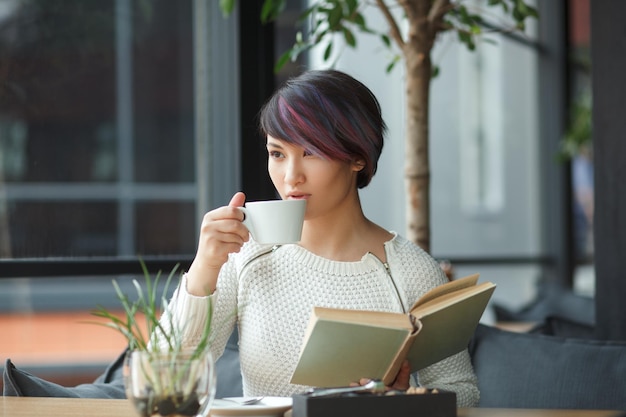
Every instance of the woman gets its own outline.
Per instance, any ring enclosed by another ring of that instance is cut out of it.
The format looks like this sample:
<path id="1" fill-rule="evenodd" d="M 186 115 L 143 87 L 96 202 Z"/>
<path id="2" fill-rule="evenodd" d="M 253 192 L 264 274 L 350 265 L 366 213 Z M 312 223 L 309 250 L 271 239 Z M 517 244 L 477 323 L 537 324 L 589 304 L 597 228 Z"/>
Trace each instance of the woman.
<path id="1" fill-rule="evenodd" d="M 347 74 L 333 70 L 308 72 L 287 82 L 264 106 L 260 114 L 260 127 L 267 140 L 269 175 L 282 199 L 307 199 L 307 205 L 301 241 L 275 248 L 254 242 L 242 222 L 244 216 L 237 208 L 245 203 L 245 194 L 235 193 L 228 206 L 209 211 L 204 217 L 196 256 L 171 302 L 174 320 L 185 324 L 191 345 L 199 338 L 207 319 L 206 296 L 213 297 L 212 331 L 214 356 L 220 356 L 234 325 L 238 325 L 244 394 L 288 396 L 308 388 L 289 384 L 312 307 L 317 306 L 371 310 L 406 311 L 415 300 L 430 289 L 448 280 L 435 260 L 413 243 L 367 219 L 362 210 L 358 190 L 368 185 L 377 168 L 377 162 L 383 147 L 385 127 L 378 101 L 367 87 Z M 479 397 L 476 380 L 468 353 L 465 351 L 418 372 L 419 384 L 455 391 L 459 406 L 473 406 Z M 408 364 L 404 364 L 392 387 L 406 390 L 409 385 Z"/>

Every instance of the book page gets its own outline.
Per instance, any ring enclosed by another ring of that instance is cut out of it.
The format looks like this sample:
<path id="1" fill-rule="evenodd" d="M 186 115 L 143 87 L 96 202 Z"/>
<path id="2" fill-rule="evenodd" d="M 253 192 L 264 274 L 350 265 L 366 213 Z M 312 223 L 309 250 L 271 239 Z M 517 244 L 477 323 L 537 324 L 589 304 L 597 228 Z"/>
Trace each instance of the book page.
<path id="1" fill-rule="evenodd" d="M 495 284 L 488 282 L 459 290 L 455 292 L 445 294 L 439 297 L 432 299 L 427 302 L 420 305 L 411 312 L 418 320 L 430 314 L 433 314 L 463 300 L 470 298 L 474 298 L 478 294 L 486 292 L 492 292 Z"/>
<path id="2" fill-rule="evenodd" d="M 413 305 L 410 310 L 412 312 L 419 306 L 428 302 L 434 299 L 450 293 L 455 292 L 467 287 L 475 286 L 478 280 L 479 274 L 473 274 L 468 276 L 451 281 L 436 287 L 430 290 L 417 300 Z"/>
<path id="3" fill-rule="evenodd" d="M 414 327 L 408 314 L 400 313 L 375 311 L 355 310 L 349 310 L 320 307 L 314 307 L 313 311 L 313 315 L 320 319 L 324 319 L 357 324 L 364 324 L 369 326 L 390 327 L 412 330 Z"/>

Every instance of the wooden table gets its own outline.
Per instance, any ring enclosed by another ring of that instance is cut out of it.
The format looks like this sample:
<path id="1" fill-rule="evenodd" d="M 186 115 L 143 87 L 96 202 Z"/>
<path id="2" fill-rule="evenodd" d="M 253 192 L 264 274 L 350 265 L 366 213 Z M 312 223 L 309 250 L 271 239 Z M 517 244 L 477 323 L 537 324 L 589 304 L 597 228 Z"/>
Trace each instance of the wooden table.
<path id="1" fill-rule="evenodd" d="M 32 417 L 36 416 L 49 417 L 138 417 L 131 405 L 130 401 L 126 400 L 92 399 L 64 398 L 14 397 L 0 397 L 0 417 Z"/>
<path id="2" fill-rule="evenodd" d="M 0 417 L 32 417 L 36 416 L 49 417 L 138 417 L 128 400 L 92 399 L 60 398 L 15 397 L 0 397 Z M 555 410 L 511 409 L 469 408 L 460 408 L 458 412 L 458 417 L 622 417 L 626 415 L 622 412 L 616 411 L 586 410 Z"/>
<path id="3" fill-rule="evenodd" d="M 529 409 L 508 409 L 486 408 L 464 408 L 458 409 L 458 417 L 625 417 L 624 413 L 620 411 L 600 410 L 551 410 Z"/>

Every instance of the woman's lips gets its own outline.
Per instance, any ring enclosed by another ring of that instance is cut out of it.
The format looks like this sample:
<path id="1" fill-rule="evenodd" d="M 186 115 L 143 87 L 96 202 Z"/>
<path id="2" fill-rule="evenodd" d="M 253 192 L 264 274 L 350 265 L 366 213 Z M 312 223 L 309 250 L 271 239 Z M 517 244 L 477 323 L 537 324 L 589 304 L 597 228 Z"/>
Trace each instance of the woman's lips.
<path id="1" fill-rule="evenodd" d="M 310 196 L 307 194 L 288 194 L 288 199 L 306 199 Z"/>

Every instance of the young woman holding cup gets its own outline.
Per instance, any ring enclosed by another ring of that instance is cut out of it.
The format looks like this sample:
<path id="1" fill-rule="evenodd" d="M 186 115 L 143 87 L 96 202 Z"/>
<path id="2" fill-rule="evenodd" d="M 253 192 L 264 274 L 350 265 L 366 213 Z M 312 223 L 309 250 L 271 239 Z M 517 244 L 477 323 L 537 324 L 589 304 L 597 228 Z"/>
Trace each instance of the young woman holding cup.
<path id="1" fill-rule="evenodd" d="M 238 326 L 244 392 L 246 396 L 263 395 L 288 396 L 308 389 L 288 382 L 297 362 L 301 344 L 312 307 L 318 305 L 330 307 L 369 310 L 406 311 L 414 301 L 431 288 L 446 282 L 447 278 L 437 262 L 416 245 L 394 232 L 388 231 L 365 217 L 357 190 L 368 185 L 376 171 L 386 129 L 378 101 L 367 87 L 349 75 L 335 70 L 310 71 L 290 80 L 271 97 L 260 112 L 260 127 L 266 138 L 269 175 L 282 200 L 307 200 L 300 242 L 278 245 L 255 242 L 244 222 L 245 195 L 241 191 L 235 194 L 228 205 L 212 210 L 204 216 L 196 257 L 170 304 L 174 320 L 185 321 L 190 345 L 201 335 L 208 315 L 206 297 L 213 297 L 212 327 L 213 337 L 212 350 L 216 358 L 220 355 L 234 326 Z M 458 406 L 472 406 L 479 400 L 476 379 L 468 353 L 464 351 L 418 372 L 419 384 L 456 392 Z M 406 366 L 400 370 L 393 388 L 406 389 L 413 383 Z"/>

